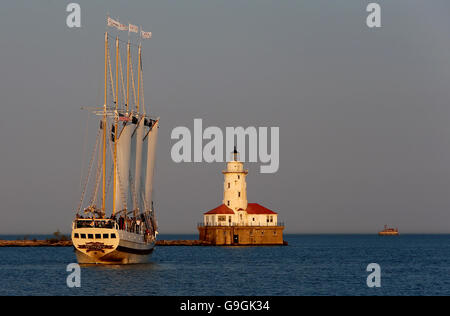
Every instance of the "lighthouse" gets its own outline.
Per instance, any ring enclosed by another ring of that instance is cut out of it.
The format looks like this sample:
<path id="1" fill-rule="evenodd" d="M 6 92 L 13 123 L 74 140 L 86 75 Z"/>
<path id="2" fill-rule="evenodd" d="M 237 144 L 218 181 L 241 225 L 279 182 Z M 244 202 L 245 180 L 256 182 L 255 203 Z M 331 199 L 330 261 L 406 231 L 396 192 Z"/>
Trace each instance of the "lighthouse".
<path id="1" fill-rule="evenodd" d="M 244 163 L 240 161 L 239 153 L 236 146 L 231 154 L 231 160 L 227 162 L 226 169 L 222 171 L 224 176 L 223 197 L 222 204 L 204 214 L 203 222 L 198 225 L 200 240 L 209 242 L 216 245 L 252 245 L 283 244 L 283 233 L 284 225 L 278 223 L 278 215 L 277 213 L 257 203 L 248 203 L 247 196 L 247 180 L 248 170 L 244 169 Z"/>
<path id="2" fill-rule="evenodd" d="M 248 173 L 248 171 L 244 169 L 244 163 L 239 161 L 239 154 L 235 146 L 232 155 L 232 160 L 227 163 L 227 168 L 221 172 L 224 174 L 224 185 L 223 204 L 234 211 L 234 214 L 237 215 L 237 222 L 242 225 L 244 224 L 244 220 L 245 216 L 244 212 L 247 208 L 248 204 L 247 197 L 246 177 Z"/>

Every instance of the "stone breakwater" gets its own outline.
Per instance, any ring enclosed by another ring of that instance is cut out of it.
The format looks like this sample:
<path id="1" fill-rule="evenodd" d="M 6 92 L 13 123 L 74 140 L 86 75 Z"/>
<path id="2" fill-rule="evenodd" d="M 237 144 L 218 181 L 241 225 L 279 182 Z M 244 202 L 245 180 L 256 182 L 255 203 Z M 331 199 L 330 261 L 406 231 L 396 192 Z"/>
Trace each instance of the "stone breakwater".
<path id="1" fill-rule="evenodd" d="M 70 240 L 59 241 L 51 240 L 0 240 L 0 247 L 69 247 L 73 246 L 72 241 Z M 194 240 L 156 240 L 156 246 L 215 246 L 210 242 L 206 241 Z M 252 244 L 247 246 L 265 246 L 263 245 L 257 245 Z M 229 246 L 245 246 L 247 245 L 226 245 Z M 287 241 L 284 241 L 283 245 L 287 245 Z"/>
<path id="2" fill-rule="evenodd" d="M 0 247 L 69 247 L 73 245 L 71 240 L 66 241 L 38 240 L 0 240 Z M 158 240 L 156 243 L 157 246 L 208 246 L 211 244 L 203 241 L 195 240 Z"/>
<path id="3" fill-rule="evenodd" d="M 157 246 L 209 246 L 212 244 L 209 242 L 202 241 L 198 240 L 158 240 L 156 243 Z"/>
<path id="4" fill-rule="evenodd" d="M 70 240 L 66 241 L 62 241 L 32 240 L 0 240 L 0 247 L 67 247 L 72 246 L 72 241 Z"/>

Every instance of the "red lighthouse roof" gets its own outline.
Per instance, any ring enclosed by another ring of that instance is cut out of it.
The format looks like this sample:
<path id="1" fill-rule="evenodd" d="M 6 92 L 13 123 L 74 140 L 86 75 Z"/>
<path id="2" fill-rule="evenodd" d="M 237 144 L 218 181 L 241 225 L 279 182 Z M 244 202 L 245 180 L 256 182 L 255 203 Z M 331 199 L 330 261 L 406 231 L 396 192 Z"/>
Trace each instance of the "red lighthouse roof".
<path id="1" fill-rule="evenodd" d="M 248 203 L 247 209 L 246 210 L 247 214 L 277 214 L 277 213 L 257 203 Z"/>
<path id="2" fill-rule="evenodd" d="M 209 214 L 207 215 L 214 214 L 234 214 L 234 211 L 223 204 L 221 204 L 221 205 L 203 214 Z"/>
<path id="3" fill-rule="evenodd" d="M 248 203 L 247 209 L 246 210 L 247 214 L 277 214 L 277 213 L 257 203 Z M 221 205 L 203 214 L 206 214 L 204 215 L 223 214 L 235 214 L 233 210 L 223 204 L 221 204 Z"/>

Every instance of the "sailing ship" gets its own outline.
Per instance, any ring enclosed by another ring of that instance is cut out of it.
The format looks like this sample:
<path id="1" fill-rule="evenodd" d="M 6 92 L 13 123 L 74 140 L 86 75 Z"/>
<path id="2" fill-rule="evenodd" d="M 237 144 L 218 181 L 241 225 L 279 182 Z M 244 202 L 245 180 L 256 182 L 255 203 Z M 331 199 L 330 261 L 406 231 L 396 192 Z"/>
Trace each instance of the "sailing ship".
<path id="1" fill-rule="evenodd" d="M 138 44 L 130 44 L 130 35 L 127 42 L 123 42 L 116 36 L 114 50 L 110 35 L 105 31 L 104 46 L 104 106 L 87 108 L 100 118 L 94 148 L 75 219 L 72 224 L 72 239 L 76 256 L 79 263 L 86 264 L 126 264 L 147 262 L 154 248 L 157 234 L 157 225 L 153 200 L 153 181 L 156 146 L 160 119 L 146 113 L 144 101 L 142 55 L 142 40 Z M 121 59 L 121 46 L 126 44 L 126 84 L 124 78 Z M 137 48 L 137 65 L 133 64 L 131 50 L 132 45 L 133 49 Z M 115 51 L 115 73 L 111 66 L 111 51 Z M 91 192 L 91 199 L 86 199 L 87 191 Z M 137 88 L 134 78 L 137 69 Z M 130 103 L 130 85 L 133 96 Z M 146 38 L 144 32 L 141 30 L 142 38 Z M 108 18 L 108 27 L 112 19 Z"/>

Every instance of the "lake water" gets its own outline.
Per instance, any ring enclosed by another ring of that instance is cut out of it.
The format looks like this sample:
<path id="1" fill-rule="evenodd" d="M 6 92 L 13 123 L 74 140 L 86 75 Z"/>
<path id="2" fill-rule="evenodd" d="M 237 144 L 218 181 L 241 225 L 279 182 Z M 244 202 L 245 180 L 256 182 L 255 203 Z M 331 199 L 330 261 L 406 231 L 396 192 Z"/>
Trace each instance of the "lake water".
<path id="1" fill-rule="evenodd" d="M 450 295 L 450 235 L 403 235 L 396 237 L 382 237 L 371 235 L 285 235 L 290 246 L 244 247 L 156 247 L 149 264 L 121 266 L 86 266 L 81 268 L 81 288 L 69 288 L 66 284 L 66 265 L 76 261 L 72 247 L 58 248 L 0 248 L 0 295 L 203 295 L 394 295 Z M 369 263 L 378 263 L 381 267 L 381 288 L 368 288 L 365 282 L 369 273 L 365 269 Z M 160 235 L 158 239 L 196 239 L 197 235 Z M 14 239 L 18 236 L 0 236 L 0 239 Z"/>

